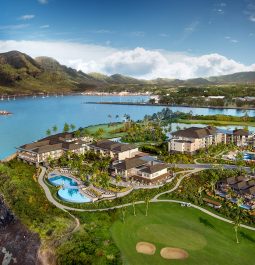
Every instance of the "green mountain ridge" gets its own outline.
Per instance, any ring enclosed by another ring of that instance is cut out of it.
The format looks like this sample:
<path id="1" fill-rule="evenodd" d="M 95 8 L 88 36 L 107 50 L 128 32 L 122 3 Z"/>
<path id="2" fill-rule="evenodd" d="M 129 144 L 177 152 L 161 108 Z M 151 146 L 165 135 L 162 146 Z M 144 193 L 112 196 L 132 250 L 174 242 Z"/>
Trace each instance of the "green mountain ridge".
<path id="1" fill-rule="evenodd" d="M 242 72 L 228 75 L 204 78 L 198 78 L 183 80 L 178 79 L 160 78 L 152 80 L 143 80 L 119 74 L 110 75 L 110 76 L 99 73 L 91 73 L 87 74 L 81 71 L 76 70 L 61 64 L 53 58 L 42 56 L 34 59 L 26 54 L 18 51 L 12 51 L 4 53 L 0 53 L 0 94 L 14 94 L 53 93 L 66 93 L 90 91 L 123 91 L 123 90 L 136 92 L 148 90 L 156 87 L 160 89 L 168 87 L 189 86 L 197 86 L 234 83 L 255 83 L 255 72 Z"/>
<path id="2" fill-rule="evenodd" d="M 240 72 L 232 74 L 226 75 L 209 77 L 208 80 L 208 81 L 212 82 L 223 83 L 255 83 L 255 71 L 250 71 L 248 72 Z"/>

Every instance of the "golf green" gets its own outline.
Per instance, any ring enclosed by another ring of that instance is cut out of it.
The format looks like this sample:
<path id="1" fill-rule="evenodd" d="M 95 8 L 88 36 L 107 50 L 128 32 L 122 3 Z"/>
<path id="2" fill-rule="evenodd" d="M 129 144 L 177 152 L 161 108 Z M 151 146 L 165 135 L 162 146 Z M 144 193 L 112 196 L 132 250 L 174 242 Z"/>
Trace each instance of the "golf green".
<path id="1" fill-rule="evenodd" d="M 136 206 L 136 216 L 133 215 L 133 208 L 129 207 L 126 212 L 125 221 L 119 220 L 114 223 L 111 229 L 114 240 L 122 254 L 124 264 L 137 265 L 163 265 L 167 264 L 212 265 L 248 265 L 255 264 L 255 232 L 246 229 L 240 228 L 238 236 L 241 244 L 236 244 L 235 233 L 232 225 L 213 218 L 195 209 L 183 207 L 177 204 L 167 203 L 161 203 L 150 203 L 149 208 L 148 216 L 145 216 L 145 205 Z M 165 247 L 180 248 L 184 250 L 188 253 L 189 257 L 183 260 L 165 260 L 160 255 L 160 250 Z M 136 244 L 139 242 L 148 242 L 156 245 L 156 251 L 154 255 L 147 255 L 136 252 Z"/>

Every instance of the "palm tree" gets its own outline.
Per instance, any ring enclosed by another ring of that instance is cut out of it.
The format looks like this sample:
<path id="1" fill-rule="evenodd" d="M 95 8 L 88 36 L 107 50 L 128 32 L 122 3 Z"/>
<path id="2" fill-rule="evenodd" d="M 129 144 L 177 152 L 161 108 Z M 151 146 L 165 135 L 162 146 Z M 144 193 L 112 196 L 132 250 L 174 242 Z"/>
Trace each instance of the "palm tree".
<path id="1" fill-rule="evenodd" d="M 243 165 L 244 165 L 243 155 L 240 151 L 236 156 L 236 166 L 238 166 L 241 171 Z"/>
<path id="2" fill-rule="evenodd" d="M 111 114 L 108 115 L 109 120 L 109 124 L 111 127 L 111 123 L 112 115 Z"/>
<path id="3" fill-rule="evenodd" d="M 46 130 L 46 135 L 49 136 L 51 135 L 51 130 L 49 129 Z"/>
<path id="4" fill-rule="evenodd" d="M 70 127 L 72 131 L 74 131 L 76 127 L 74 124 L 70 124 Z"/>
<path id="5" fill-rule="evenodd" d="M 201 199 L 202 195 L 203 190 L 204 192 L 204 187 L 200 186 L 198 189 L 199 198 Z"/>
<path id="6" fill-rule="evenodd" d="M 210 182 L 210 186 L 213 193 L 215 196 L 215 187 L 217 180 L 216 179 L 212 179 Z"/>
<path id="7" fill-rule="evenodd" d="M 69 124 L 65 123 L 63 129 L 64 134 L 65 133 L 69 131 L 70 129 L 70 128 Z"/>
<path id="8" fill-rule="evenodd" d="M 95 137 L 99 139 L 101 139 L 103 135 L 105 132 L 106 131 L 102 128 L 99 128 L 95 133 Z"/>
<path id="9" fill-rule="evenodd" d="M 247 121 L 249 117 L 248 112 L 248 110 L 247 109 L 243 109 L 242 113 L 243 112 L 244 113 L 243 120 L 246 121 Z"/>
<path id="10" fill-rule="evenodd" d="M 133 213 L 135 217 L 136 215 L 135 202 L 133 200 L 132 204 L 133 208 Z"/>
<path id="11" fill-rule="evenodd" d="M 55 124 L 52 128 L 52 130 L 56 133 L 58 130 L 58 128 Z"/>
<path id="12" fill-rule="evenodd" d="M 121 206 L 123 207 L 121 207 L 122 213 L 122 219 L 123 223 L 125 223 L 125 219 L 126 207 Z"/>
<path id="13" fill-rule="evenodd" d="M 101 186 L 106 189 L 109 187 L 110 177 L 107 172 L 101 172 L 101 176 L 100 181 Z"/>
<path id="14" fill-rule="evenodd" d="M 240 219 L 238 218 L 236 218 L 233 223 L 234 224 L 234 228 L 236 240 L 236 243 L 239 244 L 240 242 L 239 241 L 238 234 L 238 230 L 240 226 Z"/>
<path id="15" fill-rule="evenodd" d="M 117 174 L 115 178 L 116 183 L 116 187 L 118 183 L 122 180 L 122 176 L 118 174 Z"/>
<path id="16" fill-rule="evenodd" d="M 146 196 L 145 201 L 146 207 L 145 216 L 148 216 L 148 211 L 150 199 L 147 197 Z"/>

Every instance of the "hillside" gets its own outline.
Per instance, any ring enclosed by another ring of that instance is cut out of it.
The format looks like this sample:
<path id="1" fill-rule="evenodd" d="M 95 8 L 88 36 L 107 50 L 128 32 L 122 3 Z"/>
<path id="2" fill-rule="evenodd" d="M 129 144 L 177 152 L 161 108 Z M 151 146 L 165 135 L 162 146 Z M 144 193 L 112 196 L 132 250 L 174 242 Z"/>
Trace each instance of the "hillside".
<path id="1" fill-rule="evenodd" d="M 220 83 L 255 83 L 255 72 L 240 72 L 236 73 L 228 75 L 217 76 L 211 77 L 208 78 L 208 81 Z"/>
<path id="2" fill-rule="evenodd" d="M 27 55 L 18 51 L 11 51 L 4 53 L 0 53 L 0 94 L 13 94 L 17 95 L 22 94 L 47 93 L 65 93 L 91 91 L 109 91 L 107 92 L 119 91 L 144 92 L 150 90 L 156 93 L 163 90 L 161 89 L 175 88 L 180 86 L 195 87 L 212 86 L 216 84 L 243 83 L 255 83 L 255 72 L 244 72 L 227 75 L 205 78 L 197 78 L 185 80 L 176 79 L 160 78 L 152 80 L 142 80 L 119 74 L 109 76 L 99 73 L 91 73 L 87 74 L 81 71 L 76 70 L 61 64 L 53 58 L 45 57 L 38 57 L 34 59 Z"/>
<path id="3" fill-rule="evenodd" d="M 16 51 L 9 52 L 0 54 L 0 93 L 17 94 L 27 94 L 44 92 L 51 93 L 65 93 L 81 91 L 88 89 L 94 89 L 101 86 L 102 82 L 84 73 L 62 65 L 52 58 L 44 57 L 39 57 L 34 59 L 23 53 Z"/>

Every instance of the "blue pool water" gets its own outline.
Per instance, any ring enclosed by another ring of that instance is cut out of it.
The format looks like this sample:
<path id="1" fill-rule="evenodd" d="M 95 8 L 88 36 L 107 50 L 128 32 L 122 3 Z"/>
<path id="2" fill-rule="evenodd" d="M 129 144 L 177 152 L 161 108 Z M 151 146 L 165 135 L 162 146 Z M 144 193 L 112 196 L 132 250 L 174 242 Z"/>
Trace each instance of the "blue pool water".
<path id="1" fill-rule="evenodd" d="M 92 201 L 87 197 L 80 193 L 81 192 L 77 189 L 79 188 L 63 188 L 58 191 L 58 196 L 63 200 L 68 202 L 77 203 L 84 203 Z"/>
<path id="2" fill-rule="evenodd" d="M 245 160 L 255 160 L 255 155 L 250 153 L 244 153 L 243 158 Z"/>
<path id="3" fill-rule="evenodd" d="M 74 186 L 78 186 L 78 183 L 74 180 L 71 178 L 64 176 L 54 176 L 56 177 L 52 177 L 48 179 L 50 183 L 54 185 L 55 186 L 60 186 L 62 185 L 66 187 Z"/>

